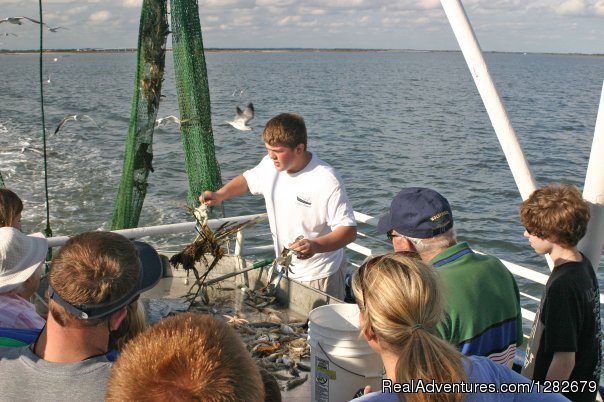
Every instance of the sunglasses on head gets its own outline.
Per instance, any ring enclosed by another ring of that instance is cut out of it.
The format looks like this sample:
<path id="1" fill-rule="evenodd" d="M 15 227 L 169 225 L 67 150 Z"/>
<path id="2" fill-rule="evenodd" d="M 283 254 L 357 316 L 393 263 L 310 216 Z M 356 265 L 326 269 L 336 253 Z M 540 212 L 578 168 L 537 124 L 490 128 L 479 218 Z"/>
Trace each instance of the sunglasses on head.
<path id="1" fill-rule="evenodd" d="M 389 253 L 384 255 L 378 255 L 371 258 L 366 261 L 359 267 L 358 272 L 362 296 L 364 306 L 366 303 L 366 293 L 365 289 L 366 275 L 369 270 L 375 265 L 385 259 L 390 259 Z M 400 251 L 393 254 L 400 255 L 415 259 L 420 259 L 420 255 L 415 251 Z"/>
<path id="2" fill-rule="evenodd" d="M 384 257 L 384 255 L 379 255 L 371 258 L 362 263 L 358 270 L 359 281 L 361 289 L 362 297 L 364 307 L 366 304 L 366 297 L 365 284 L 366 278 L 365 280 L 366 273 L 369 269 Z"/>

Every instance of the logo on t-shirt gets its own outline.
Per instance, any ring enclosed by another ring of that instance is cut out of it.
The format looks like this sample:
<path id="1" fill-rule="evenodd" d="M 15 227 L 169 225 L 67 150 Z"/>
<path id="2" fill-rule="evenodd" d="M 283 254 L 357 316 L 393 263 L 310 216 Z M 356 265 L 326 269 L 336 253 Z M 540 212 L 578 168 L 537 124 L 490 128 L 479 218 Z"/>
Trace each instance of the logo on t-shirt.
<path id="1" fill-rule="evenodd" d="M 301 195 L 300 194 L 296 196 L 296 203 L 299 205 L 307 207 L 310 207 L 312 203 L 311 200 L 311 196 Z"/>

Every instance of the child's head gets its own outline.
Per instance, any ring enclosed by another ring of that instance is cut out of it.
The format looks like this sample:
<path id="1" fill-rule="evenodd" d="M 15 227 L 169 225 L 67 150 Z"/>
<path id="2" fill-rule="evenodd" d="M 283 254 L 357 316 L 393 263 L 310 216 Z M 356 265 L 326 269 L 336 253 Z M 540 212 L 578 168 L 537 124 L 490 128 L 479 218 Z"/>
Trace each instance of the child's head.
<path id="1" fill-rule="evenodd" d="M 22 201 L 15 193 L 8 189 L 4 188 L 0 188 L 0 227 L 12 227 L 21 230 L 21 214 L 23 209 L 23 205 Z"/>
<path id="2" fill-rule="evenodd" d="M 305 150 L 307 145 L 307 133 L 304 119 L 300 115 L 292 113 L 282 113 L 269 120 L 266 125 L 263 132 L 263 141 L 270 146 L 285 146 L 294 149 L 298 144 L 303 144 Z"/>
<path id="3" fill-rule="evenodd" d="M 106 401 L 146 400 L 151 401 L 261 402 L 265 400 L 264 387 L 259 369 L 237 333 L 226 323 L 208 315 L 185 313 L 164 319 L 129 341 L 125 346 L 113 367 L 107 389 Z"/>
<path id="4" fill-rule="evenodd" d="M 549 185 L 534 191 L 520 206 L 520 218 L 528 233 L 537 237 L 565 247 L 575 247 L 586 232 L 590 214 L 589 206 L 575 186 L 571 185 Z"/>

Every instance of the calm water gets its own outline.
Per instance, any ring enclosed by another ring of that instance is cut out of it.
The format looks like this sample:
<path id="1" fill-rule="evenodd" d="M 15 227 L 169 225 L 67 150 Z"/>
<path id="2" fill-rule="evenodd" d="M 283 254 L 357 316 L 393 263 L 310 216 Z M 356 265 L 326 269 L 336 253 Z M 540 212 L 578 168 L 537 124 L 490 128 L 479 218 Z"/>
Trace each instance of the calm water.
<path id="1" fill-rule="evenodd" d="M 294 111 L 305 116 L 309 134 L 309 149 L 336 167 L 343 177 L 354 209 L 377 217 L 385 212 L 393 195 L 404 186 L 429 186 L 442 192 L 452 204 L 458 233 L 476 248 L 514 262 L 548 272 L 543 258 L 534 255 L 523 235 L 516 208 L 521 199 L 487 115 L 461 54 L 453 52 L 407 53 L 227 53 L 207 53 L 215 142 L 224 182 L 258 162 L 264 154 L 260 131 L 267 120 L 279 112 Z M 65 115 L 86 113 L 98 124 L 70 122 L 57 136 L 48 135 L 51 224 L 56 236 L 107 227 L 112 214 L 121 168 L 133 89 L 135 53 L 118 54 L 70 54 L 45 56 L 44 90 L 47 129 L 51 132 Z M 604 74 L 604 57 L 527 54 L 486 54 L 487 62 L 539 186 L 562 181 L 583 186 Z M 37 55 L 0 55 L 0 169 L 7 185 L 25 199 L 24 231 L 42 231 L 45 226 L 44 188 Z M 190 219 L 184 207 L 187 187 L 178 128 L 173 125 L 155 131 L 154 166 L 140 226 L 173 223 Z M 178 113 L 171 56 L 169 52 L 159 117 Z M 223 123 L 234 115 L 235 107 L 253 101 L 256 111 L 252 132 L 240 132 Z M 263 212 L 263 199 L 247 196 L 226 204 L 227 216 Z M 190 235 L 150 240 L 157 245 L 190 241 Z M 386 243 L 361 243 L 386 250 Z M 530 292 L 539 295 L 542 288 L 536 287 Z M 244 89 L 243 94 L 233 96 L 234 91 Z M 369 228 L 361 228 L 370 235 L 375 233 Z"/>

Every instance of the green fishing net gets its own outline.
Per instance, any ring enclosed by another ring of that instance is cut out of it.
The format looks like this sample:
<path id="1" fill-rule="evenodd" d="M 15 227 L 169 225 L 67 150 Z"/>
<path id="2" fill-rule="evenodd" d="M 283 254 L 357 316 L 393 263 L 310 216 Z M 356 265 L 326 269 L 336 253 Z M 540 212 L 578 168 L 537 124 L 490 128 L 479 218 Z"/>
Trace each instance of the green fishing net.
<path id="1" fill-rule="evenodd" d="M 149 172 L 153 172 L 152 162 L 153 156 L 152 147 L 154 126 L 159 106 L 164 71 L 166 38 L 169 32 L 167 18 L 167 8 L 165 0 L 144 0 L 142 7 L 138 43 L 137 66 L 129 127 L 121 179 L 111 225 L 111 230 L 136 227 L 137 226 L 148 185 L 147 180 Z"/>
<path id="2" fill-rule="evenodd" d="M 187 204 L 191 206 L 199 205 L 198 197 L 205 190 L 215 191 L 222 186 L 220 169 L 216 159 L 211 119 L 211 110 L 209 88 L 197 0 L 171 0 L 172 44 L 178 101 L 181 118 L 181 135 L 185 158 L 185 165 L 189 184 Z"/>
<path id="3" fill-rule="evenodd" d="M 148 185 L 147 181 L 149 173 L 154 171 L 152 164 L 153 155 L 152 148 L 154 126 L 160 99 L 164 71 L 166 38 L 168 31 L 166 0 L 143 0 L 138 45 L 138 59 L 132 108 L 122 174 L 111 225 L 111 230 L 137 227 Z M 187 202 L 188 206 L 198 206 L 198 195 L 205 190 L 218 190 L 221 186 L 220 170 L 216 159 L 211 122 L 211 114 L 209 90 L 197 3 L 195 0 L 172 0 L 171 5 L 174 66 L 176 74 L 176 87 L 180 114 L 181 136 L 184 150 L 185 166 L 189 183 Z"/>

